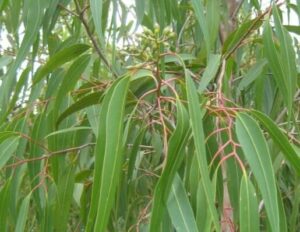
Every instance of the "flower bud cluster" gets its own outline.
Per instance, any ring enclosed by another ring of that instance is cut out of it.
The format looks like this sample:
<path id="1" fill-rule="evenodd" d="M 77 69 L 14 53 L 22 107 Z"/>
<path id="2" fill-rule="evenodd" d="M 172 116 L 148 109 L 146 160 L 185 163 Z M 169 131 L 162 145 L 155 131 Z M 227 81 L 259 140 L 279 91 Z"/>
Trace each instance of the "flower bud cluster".
<path id="1" fill-rule="evenodd" d="M 134 57 L 144 61 L 145 62 L 157 60 L 161 53 L 169 51 L 173 40 L 176 38 L 176 34 L 175 34 L 170 26 L 166 26 L 162 31 L 160 27 L 157 23 L 153 26 L 153 30 L 146 27 L 142 27 L 143 30 L 142 33 L 137 33 L 135 36 L 135 45 L 131 45 L 127 47 L 123 52 L 122 50 L 122 55 L 126 54 Z"/>

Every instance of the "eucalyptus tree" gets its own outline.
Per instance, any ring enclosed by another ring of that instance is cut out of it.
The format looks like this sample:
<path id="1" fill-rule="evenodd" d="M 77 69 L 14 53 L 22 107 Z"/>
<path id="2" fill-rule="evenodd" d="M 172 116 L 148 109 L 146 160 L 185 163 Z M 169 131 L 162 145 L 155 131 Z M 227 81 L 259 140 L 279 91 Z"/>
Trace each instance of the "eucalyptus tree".
<path id="1" fill-rule="evenodd" d="M 110 0 L 0 0 L 0 7 L 0 81 L 0 231 L 211 231 L 300 231 L 299 205 L 300 200 L 299 71 L 299 35 L 300 1 L 218 0 L 140 0 L 133 1 Z M 296 24 L 289 23 L 293 17 Z"/>

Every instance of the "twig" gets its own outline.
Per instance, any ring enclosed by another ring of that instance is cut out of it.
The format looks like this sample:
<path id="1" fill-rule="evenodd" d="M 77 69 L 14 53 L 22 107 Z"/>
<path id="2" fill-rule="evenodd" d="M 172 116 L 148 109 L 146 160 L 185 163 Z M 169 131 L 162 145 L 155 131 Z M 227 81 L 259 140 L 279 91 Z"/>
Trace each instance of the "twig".
<path id="1" fill-rule="evenodd" d="M 115 78 L 118 76 L 115 72 L 112 67 L 109 63 L 105 56 L 102 52 L 100 48 L 97 43 L 96 39 L 93 36 L 92 32 L 91 32 L 88 24 L 84 16 L 84 13 L 86 9 L 86 7 L 85 7 L 82 9 L 80 9 L 80 7 L 77 1 L 78 0 L 75 0 L 76 10 L 77 8 L 78 16 L 79 18 L 82 23 L 83 24 L 88 36 L 90 39 L 97 53 L 100 58 L 104 63 L 111 73 L 112 73 Z"/>
<path id="2" fill-rule="evenodd" d="M 272 7 L 270 6 L 260 15 L 255 19 L 253 23 L 242 37 L 241 37 L 239 42 L 228 52 L 224 54 L 225 59 L 228 59 L 243 42 L 248 36 L 252 31 L 256 24 L 266 15 L 271 13 L 272 9 Z M 282 5 L 285 1 L 276 1 L 275 5 L 276 4 L 278 6 Z"/>
<path id="3" fill-rule="evenodd" d="M 184 30 L 186 27 L 192 15 L 193 14 L 189 14 L 184 23 L 179 33 L 178 38 L 176 42 L 176 52 L 179 53 L 180 49 L 180 41 L 183 35 L 184 31 Z"/>
<path id="4" fill-rule="evenodd" d="M 234 10 L 234 11 L 230 17 L 232 18 L 230 19 L 235 21 L 238 13 L 241 7 L 244 2 L 244 0 L 241 0 L 238 4 Z"/>
<path id="5" fill-rule="evenodd" d="M 87 147 L 95 145 L 95 143 L 89 143 L 76 147 L 69 148 L 61 150 L 50 152 L 48 154 L 42 155 L 43 156 L 28 159 L 24 159 L 16 162 L 15 163 L 4 166 L 3 169 L 12 168 L 14 168 L 23 164 L 31 162 L 39 161 L 51 158 L 51 157 L 59 155 L 70 152 L 77 151 L 81 150 Z"/>
<path id="6" fill-rule="evenodd" d="M 79 17 L 79 15 L 74 12 L 70 10 L 62 4 L 60 3 L 59 2 L 58 7 L 59 7 L 72 15 L 76 17 Z"/>

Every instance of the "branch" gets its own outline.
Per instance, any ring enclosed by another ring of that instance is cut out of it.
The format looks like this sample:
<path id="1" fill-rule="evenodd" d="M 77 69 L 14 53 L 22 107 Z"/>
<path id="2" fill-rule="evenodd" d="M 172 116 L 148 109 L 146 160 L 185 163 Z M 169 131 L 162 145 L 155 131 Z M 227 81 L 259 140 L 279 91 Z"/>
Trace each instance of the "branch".
<path id="1" fill-rule="evenodd" d="M 116 72 L 114 71 L 112 67 L 109 63 L 105 56 L 102 52 L 96 40 L 93 36 L 92 32 L 90 30 L 88 23 L 85 18 L 84 15 L 84 13 L 87 8 L 87 7 L 82 8 L 84 9 L 80 9 L 80 7 L 77 1 L 78 0 L 75 0 L 75 3 L 78 14 L 78 17 L 82 23 L 83 24 L 88 36 L 90 39 L 97 53 L 100 58 L 104 63 L 109 70 L 113 75 L 115 77 L 117 77 L 118 76 Z"/>
<path id="2" fill-rule="evenodd" d="M 50 152 L 39 157 L 32 158 L 20 160 L 12 164 L 7 165 L 3 167 L 3 169 L 12 168 L 14 168 L 18 166 L 22 165 L 26 163 L 32 162 L 39 161 L 51 158 L 54 156 L 61 155 L 65 153 L 67 153 L 81 150 L 87 147 L 95 145 L 95 143 L 89 143 L 76 147 L 69 148 L 61 150 Z"/>
<path id="3" fill-rule="evenodd" d="M 236 50 L 242 43 L 251 33 L 253 30 L 253 29 L 258 22 L 259 21 L 265 17 L 266 15 L 271 13 L 272 11 L 272 6 L 270 6 L 261 14 L 255 19 L 253 23 L 248 29 L 245 33 L 240 39 L 238 43 L 227 53 L 225 53 L 225 59 L 228 59 Z M 283 4 L 285 2 L 283 1 L 277 1 L 276 0 L 275 5 L 279 6 Z"/>

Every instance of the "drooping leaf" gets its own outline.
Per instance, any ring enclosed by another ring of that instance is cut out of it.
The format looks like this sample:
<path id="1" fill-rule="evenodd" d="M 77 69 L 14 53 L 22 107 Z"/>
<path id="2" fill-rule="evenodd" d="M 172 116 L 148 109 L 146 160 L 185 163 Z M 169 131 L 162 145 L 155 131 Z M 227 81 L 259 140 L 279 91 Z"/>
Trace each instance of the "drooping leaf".
<path id="1" fill-rule="evenodd" d="M 59 116 L 56 122 L 56 126 L 57 126 L 66 118 L 70 115 L 81 110 L 90 106 L 95 105 L 100 103 L 100 100 L 103 95 L 102 96 L 102 92 L 96 92 L 85 96 L 79 100 L 74 103 L 70 106 L 60 115 Z"/>
<path id="2" fill-rule="evenodd" d="M 74 182 L 75 178 L 74 174 L 74 170 L 72 167 L 68 167 L 60 178 L 58 182 L 57 191 L 58 191 L 57 198 L 57 203 L 55 211 L 55 219 L 56 219 L 54 223 L 55 229 L 58 231 L 66 231 L 68 227 L 68 221 L 71 203 L 72 203 L 73 197 Z"/>
<path id="3" fill-rule="evenodd" d="M 18 218 L 15 230 L 17 232 L 23 232 L 25 229 L 26 222 L 28 217 L 29 205 L 30 205 L 31 193 L 29 193 L 23 200 L 20 207 Z"/>
<path id="4" fill-rule="evenodd" d="M 218 216 L 214 203 L 213 197 L 211 193 L 213 192 L 212 183 L 209 177 L 209 173 L 206 155 L 205 140 L 203 129 L 202 118 L 203 114 L 202 114 L 196 88 L 191 78 L 188 70 L 185 71 L 187 90 L 187 98 L 189 103 L 188 107 L 189 109 L 190 119 L 192 130 L 193 138 L 195 146 L 195 151 L 199 168 L 200 168 L 201 179 L 201 183 L 203 186 L 205 196 L 207 200 L 209 213 L 212 218 L 214 226 L 216 231 L 220 231 L 220 227 L 219 223 Z"/>
<path id="5" fill-rule="evenodd" d="M 11 137 L 14 137 L 18 135 L 19 134 L 13 131 L 3 131 L 1 132 L 0 133 L 0 145 L 5 140 Z"/>
<path id="6" fill-rule="evenodd" d="M 297 172 L 299 176 L 300 174 L 300 158 L 294 148 L 291 144 L 288 139 L 280 129 L 269 117 L 262 113 L 258 111 L 252 109 L 251 114 L 258 120 L 259 120 L 268 132 L 275 143 L 276 141 L 276 145 L 279 146 L 285 157 L 290 163 L 294 168 Z"/>
<path id="7" fill-rule="evenodd" d="M 284 25 L 284 27 L 287 31 L 300 35 L 300 26 L 290 25 Z"/>
<path id="8" fill-rule="evenodd" d="M 76 58 L 83 53 L 87 51 L 90 47 L 89 45 L 83 44 L 76 44 L 69 47 L 63 49 L 54 54 L 47 62 L 47 63 L 38 70 L 35 75 L 33 79 L 34 84 L 36 84 L 40 81 L 41 81 L 43 77 L 62 65 Z"/>
<path id="9" fill-rule="evenodd" d="M 262 23 L 262 19 L 263 15 L 261 15 L 256 18 L 248 21 L 246 21 L 230 34 L 226 40 L 225 40 L 222 51 L 225 56 L 227 56 L 233 52 L 239 46 L 243 39 L 245 39 L 251 32 L 259 27 Z"/>
<path id="10" fill-rule="evenodd" d="M 101 231 L 105 230 L 113 203 L 114 196 L 117 186 L 122 160 L 122 149 L 123 119 L 125 103 L 129 80 L 129 76 L 121 79 L 112 86 L 103 101 L 100 116 L 100 121 L 98 133 L 98 138 L 95 151 L 95 164 L 94 181 L 91 206 L 87 226 L 87 231 L 92 231 L 95 222 L 95 231 Z"/>
<path id="11" fill-rule="evenodd" d="M 1 204 L 0 211 L 0 230 L 3 231 L 7 231 L 8 221 L 8 217 L 9 213 L 8 212 L 10 201 L 10 197 L 9 193 L 10 193 L 11 182 L 11 178 L 9 178 L 3 185 L 1 189 L 0 187 L 0 206 Z"/>
<path id="12" fill-rule="evenodd" d="M 198 90 L 201 94 L 205 89 L 209 83 L 210 81 L 214 79 L 218 71 L 220 64 L 221 56 L 218 54 L 210 54 L 207 66 L 199 84 Z"/>
<path id="13" fill-rule="evenodd" d="M 204 40 L 206 45 L 207 54 L 208 53 L 214 48 L 214 46 L 217 36 L 219 24 L 219 15 L 213 12 L 218 11 L 219 6 L 219 2 L 216 0 L 207 1 L 205 6 L 203 5 L 203 1 L 193 0 L 192 1 L 192 5 L 195 12 L 196 18 L 200 26 L 202 32 L 204 36 Z"/>
<path id="14" fill-rule="evenodd" d="M 189 127 L 188 116 L 186 111 L 183 105 L 177 100 L 177 123 L 176 128 L 171 137 L 168 143 L 168 151 L 166 165 L 162 174 L 155 188 L 154 197 L 151 214 L 150 229 L 151 232 L 157 231 L 160 225 L 161 218 L 166 209 L 166 203 L 170 193 L 172 184 L 176 173 L 184 157 L 184 148 L 186 144 L 189 133 L 188 134 Z"/>
<path id="15" fill-rule="evenodd" d="M 45 139 L 51 136 L 59 135 L 60 134 L 72 132 L 80 130 L 91 130 L 91 127 L 71 127 L 73 128 L 68 128 L 55 131 L 45 136 Z"/>
<path id="16" fill-rule="evenodd" d="M 0 88 L 0 110 L 4 110 L 7 105 L 9 100 L 9 96 L 15 84 L 17 74 L 17 70 L 25 59 L 32 45 L 36 39 L 44 14 L 44 9 L 48 3 L 44 0 L 36 2 L 35 0 L 27 0 L 23 10 L 25 14 L 30 15 L 27 19 L 25 27 L 25 34 L 20 47 L 18 50 L 17 56 L 14 62 L 10 67 L 8 71 L 5 79 Z"/>
<path id="17" fill-rule="evenodd" d="M 188 198 L 187 193 L 183 184 L 182 181 L 178 175 L 175 175 L 175 176 L 171 189 L 170 195 L 167 204 L 168 211 L 173 225 L 177 232 L 196 232 L 198 231 L 197 226 L 191 205 Z"/>
<path id="18" fill-rule="evenodd" d="M 236 121 L 236 129 L 237 137 L 244 153 L 245 157 L 249 164 L 252 170 L 257 182 L 263 198 L 266 210 L 271 227 L 273 231 L 280 231 L 280 221 L 278 205 L 277 188 L 276 189 L 275 177 L 272 165 L 271 158 L 267 144 L 263 135 L 259 127 L 255 121 L 249 116 L 244 113 L 238 113 Z"/>
<path id="19" fill-rule="evenodd" d="M 293 105 L 294 97 L 297 85 L 297 72 L 295 60 L 295 53 L 292 45 L 292 41 L 290 36 L 287 32 L 285 28 L 281 25 L 278 12 L 277 7 L 273 7 L 274 16 L 275 24 L 275 31 L 280 44 L 280 46 L 276 47 L 276 42 L 274 42 L 272 29 L 270 24 L 267 20 L 266 24 L 265 22 L 263 38 L 264 44 L 264 49 L 268 62 L 270 68 L 273 74 L 275 80 L 287 107 L 289 116 L 291 116 L 292 109 Z"/>
<path id="20" fill-rule="evenodd" d="M 19 137 L 11 137 L 13 138 L 8 138 L 0 144 L 0 169 L 4 166 L 14 153 L 16 151 L 19 140 Z"/>
<path id="21" fill-rule="evenodd" d="M 244 175 L 241 180 L 240 195 L 239 201 L 240 207 L 240 224 L 240 231 L 243 232 L 256 232 L 260 231 L 259 228 L 259 217 L 258 204 L 257 197 L 254 186 L 246 175 Z"/>
<path id="22" fill-rule="evenodd" d="M 263 60 L 258 61 L 254 66 L 249 69 L 247 73 L 246 73 L 241 81 L 238 86 L 237 90 L 239 91 L 243 90 L 247 87 L 253 82 L 257 79 L 262 72 L 264 67 L 266 66 L 267 62 L 264 58 Z"/>
<path id="23" fill-rule="evenodd" d="M 62 102 L 61 99 L 63 99 L 66 94 L 74 88 L 79 78 L 86 68 L 90 60 L 90 55 L 83 55 L 74 61 L 74 62 L 70 67 L 65 75 L 63 80 L 57 93 L 54 105 L 54 117 L 55 117 L 59 110 L 59 108 Z"/>

